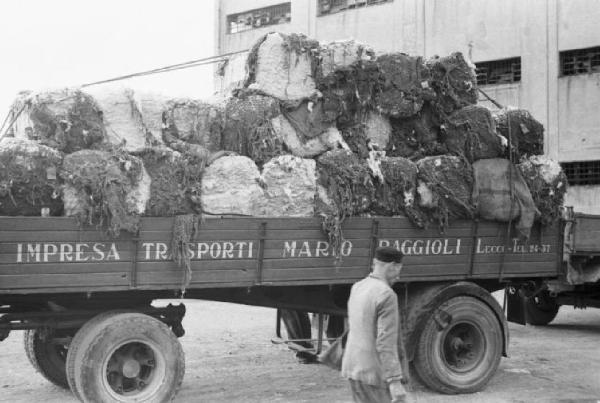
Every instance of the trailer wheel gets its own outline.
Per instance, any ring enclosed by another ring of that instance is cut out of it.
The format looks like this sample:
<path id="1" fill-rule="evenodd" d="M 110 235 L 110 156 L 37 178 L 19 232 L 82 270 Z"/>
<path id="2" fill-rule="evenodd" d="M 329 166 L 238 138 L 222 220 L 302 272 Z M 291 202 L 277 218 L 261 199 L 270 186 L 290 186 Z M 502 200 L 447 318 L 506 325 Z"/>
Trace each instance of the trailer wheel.
<path id="1" fill-rule="evenodd" d="M 425 384 L 432 389 L 447 394 L 476 392 L 482 389 L 492 377 L 497 369 L 502 355 L 503 343 L 502 329 L 493 311 L 483 302 L 474 297 L 459 296 L 450 299 L 439 306 L 428 318 L 418 343 L 414 364 L 418 375 Z"/>
<path id="2" fill-rule="evenodd" d="M 89 328 L 86 335 L 82 339 L 74 358 L 75 387 L 81 400 L 88 402 L 167 402 L 172 400 L 181 386 L 184 374 L 184 354 L 178 339 L 164 323 L 147 315 L 136 313 L 120 313 L 106 317 Z"/>
<path id="3" fill-rule="evenodd" d="M 547 291 L 543 291 L 532 297 L 526 298 L 525 305 L 526 320 L 528 324 L 539 326 L 543 326 L 547 325 L 554 320 L 558 313 L 560 307 L 557 303 L 555 298 L 551 297 Z"/>
<path id="4" fill-rule="evenodd" d="M 24 345 L 27 358 L 35 369 L 45 378 L 52 383 L 64 389 L 69 389 L 66 372 L 66 368 L 67 346 L 56 338 L 66 338 L 72 336 L 73 331 L 58 331 L 51 329 L 31 329 L 24 332 Z"/>

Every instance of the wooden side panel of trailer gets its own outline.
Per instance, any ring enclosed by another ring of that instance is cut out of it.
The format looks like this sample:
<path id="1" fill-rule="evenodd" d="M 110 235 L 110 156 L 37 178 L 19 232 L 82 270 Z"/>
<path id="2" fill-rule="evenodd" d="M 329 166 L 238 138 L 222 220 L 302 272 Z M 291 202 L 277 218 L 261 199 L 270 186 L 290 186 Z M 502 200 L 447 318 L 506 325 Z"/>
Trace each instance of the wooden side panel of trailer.
<path id="1" fill-rule="evenodd" d="M 520 242 L 508 234 L 506 225 L 489 222 L 456 221 L 442 234 L 437 228 L 417 229 L 405 218 L 376 217 L 348 219 L 344 225 L 344 240 L 341 259 L 336 259 L 322 230 L 320 220 L 311 218 L 229 218 L 207 219 L 201 223 L 199 232 L 189 247 L 191 278 L 188 288 L 247 287 L 257 285 L 283 285 L 352 283 L 368 274 L 373 248 L 379 245 L 389 245 L 402 250 L 406 256 L 402 281 L 422 281 L 555 276 L 558 270 L 562 243 L 558 226 L 535 227 L 528 242 Z M 75 292 L 112 291 L 134 289 L 179 290 L 185 285 L 186 269 L 171 259 L 173 218 L 143 218 L 138 236 L 125 233 L 115 240 L 96 228 L 80 229 L 76 220 L 68 218 L 0 217 L 0 293 Z"/>

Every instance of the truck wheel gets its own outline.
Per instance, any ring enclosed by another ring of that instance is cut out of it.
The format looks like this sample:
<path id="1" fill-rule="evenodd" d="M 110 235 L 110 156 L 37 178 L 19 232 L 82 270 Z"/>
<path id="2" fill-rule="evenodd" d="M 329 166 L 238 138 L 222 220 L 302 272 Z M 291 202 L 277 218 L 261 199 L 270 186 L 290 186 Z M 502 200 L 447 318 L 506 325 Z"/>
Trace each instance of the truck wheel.
<path id="1" fill-rule="evenodd" d="M 560 307 L 557 303 L 555 298 L 551 297 L 547 291 L 543 291 L 535 296 L 526 298 L 525 305 L 526 320 L 528 324 L 539 326 L 545 326 L 554 320 L 558 313 Z"/>
<path id="2" fill-rule="evenodd" d="M 118 313 L 104 318 L 88 329 L 87 333 L 82 339 L 74 358 L 75 387 L 81 400 L 88 402 L 167 402 L 172 400 L 181 386 L 185 369 L 183 350 L 177 338 L 166 324 L 147 315 L 136 313 Z"/>
<path id="3" fill-rule="evenodd" d="M 459 296 L 450 299 L 439 306 L 428 319 L 419 339 L 414 363 L 417 373 L 425 385 L 439 392 L 448 394 L 461 393 L 471 393 L 481 390 L 493 376 L 500 362 L 503 346 L 503 336 L 502 329 L 493 311 L 483 302 L 476 298 L 468 296 Z"/>
<path id="4" fill-rule="evenodd" d="M 98 324 L 103 322 L 107 318 L 123 312 L 125 311 L 109 311 L 97 315 L 86 322 L 75 334 L 69 346 L 66 359 L 66 376 L 69 388 L 78 400 L 82 400 L 81 396 L 76 386 L 75 379 L 75 358 L 79 349 L 80 349 L 81 345 L 86 343 L 92 332 Z"/>
<path id="5" fill-rule="evenodd" d="M 56 338 L 64 338 L 72 336 L 73 331 L 58 331 L 51 329 L 31 329 L 24 332 L 24 345 L 27 358 L 35 369 L 50 382 L 62 388 L 69 389 L 66 373 L 66 365 L 67 347 Z"/>

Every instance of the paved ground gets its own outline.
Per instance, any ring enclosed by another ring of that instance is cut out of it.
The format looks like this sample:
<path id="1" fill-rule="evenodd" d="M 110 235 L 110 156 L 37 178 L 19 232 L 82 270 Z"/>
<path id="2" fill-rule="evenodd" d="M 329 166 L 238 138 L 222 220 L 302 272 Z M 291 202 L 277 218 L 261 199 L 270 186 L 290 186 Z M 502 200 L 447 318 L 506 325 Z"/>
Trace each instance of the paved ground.
<path id="1" fill-rule="evenodd" d="M 300 365 L 284 346 L 270 344 L 274 331 L 275 310 L 270 309 L 201 301 L 186 302 L 189 311 L 184 324 L 187 334 L 182 340 L 186 356 L 186 376 L 176 402 L 320 402 L 333 403 L 350 401 L 346 384 L 335 371 L 319 365 Z M 510 358 L 502 360 L 499 371 L 484 391 L 473 395 L 443 396 L 421 389 L 414 392 L 414 402 L 503 402 L 560 401 L 565 402 L 598 401 L 600 395 L 600 310 L 575 311 L 568 307 L 563 307 L 554 323 L 547 327 L 526 327 L 511 325 Z M 3 376 L 0 386 L 0 402 L 23 403 L 30 402 L 61 403 L 76 402 L 71 394 L 48 383 L 30 367 L 22 347 L 22 332 L 15 332 L 0 345 L 0 372 Z"/>

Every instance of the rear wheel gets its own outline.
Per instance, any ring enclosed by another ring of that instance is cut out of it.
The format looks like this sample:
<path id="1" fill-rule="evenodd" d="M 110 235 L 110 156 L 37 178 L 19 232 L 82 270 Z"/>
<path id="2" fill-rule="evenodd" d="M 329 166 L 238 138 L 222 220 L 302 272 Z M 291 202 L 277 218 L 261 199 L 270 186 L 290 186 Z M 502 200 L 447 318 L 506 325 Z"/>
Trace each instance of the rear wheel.
<path id="1" fill-rule="evenodd" d="M 500 362 L 503 346 L 503 335 L 499 320 L 491 309 L 483 302 L 473 297 L 459 296 L 450 299 L 439 306 L 428 319 L 422 332 L 417 348 L 414 364 L 418 375 L 427 386 L 437 391 L 448 394 L 459 393 L 471 393 L 481 390 L 493 376 Z"/>
<path id="2" fill-rule="evenodd" d="M 31 329 L 24 332 L 24 345 L 27 358 L 35 369 L 50 382 L 62 388 L 68 389 L 69 385 L 67 380 L 66 369 L 67 346 L 74 331 L 70 330 L 40 329 Z"/>
<path id="3" fill-rule="evenodd" d="M 548 291 L 543 291 L 532 297 L 526 298 L 525 303 L 526 320 L 528 324 L 540 326 L 543 326 L 548 324 L 554 320 L 558 313 L 560 307 L 557 303 L 555 298 L 551 297 Z"/>
<path id="4" fill-rule="evenodd" d="M 179 341 L 170 329 L 162 322 L 149 316 L 137 313 L 120 313 L 105 318 L 89 329 L 86 336 L 82 340 L 74 357 L 73 368 L 75 383 L 80 399 L 89 402 L 167 402 L 172 400 L 180 387 L 184 373 L 184 355 Z"/>

